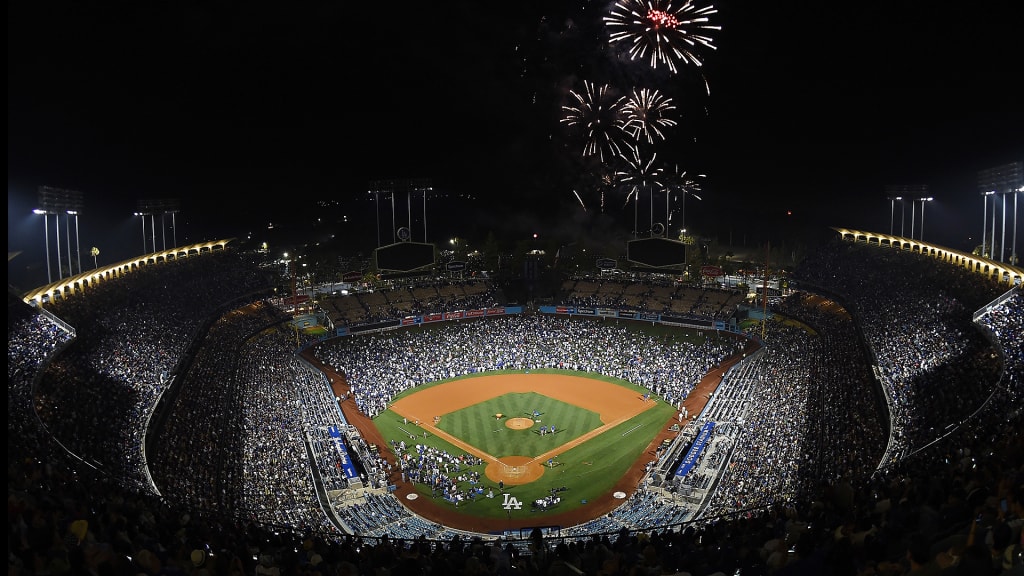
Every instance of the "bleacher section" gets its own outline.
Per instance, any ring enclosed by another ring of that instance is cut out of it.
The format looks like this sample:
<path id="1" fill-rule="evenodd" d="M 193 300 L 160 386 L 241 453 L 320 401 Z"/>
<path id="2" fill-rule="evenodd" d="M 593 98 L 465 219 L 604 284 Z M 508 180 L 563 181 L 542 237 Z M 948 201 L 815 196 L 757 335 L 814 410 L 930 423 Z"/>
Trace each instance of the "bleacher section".
<path id="1" fill-rule="evenodd" d="M 346 295 L 320 299 L 320 304 L 334 327 L 353 326 L 413 315 L 493 306 L 503 302 L 504 298 L 491 282 L 484 280 L 468 280 L 462 282 L 434 283 L 425 281 L 406 285 L 391 285 L 383 289 L 357 292 Z"/>
<path id="2" fill-rule="evenodd" d="M 727 320 L 735 315 L 738 305 L 744 301 L 745 294 L 737 290 L 691 286 L 658 277 L 640 277 L 624 279 L 580 277 L 575 279 L 568 279 L 562 282 L 559 304 L 589 307 L 599 307 L 670 314 L 712 320 Z"/>

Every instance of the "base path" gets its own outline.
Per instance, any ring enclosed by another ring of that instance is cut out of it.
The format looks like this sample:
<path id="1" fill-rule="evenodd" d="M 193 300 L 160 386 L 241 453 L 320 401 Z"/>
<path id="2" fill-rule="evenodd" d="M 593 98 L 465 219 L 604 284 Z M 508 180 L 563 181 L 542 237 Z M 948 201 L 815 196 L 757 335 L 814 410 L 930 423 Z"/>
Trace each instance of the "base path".
<path id="1" fill-rule="evenodd" d="M 394 494 L 412 512 L 434 522 L 457 529 L 485 533 L 497 530 L 530 528 L 537 525 L 538 518 L 514 519 L 496 526 L 494 520 L 467 515 L 426 498 L 406 499 L 407 495 L 416 491 L 411 485 L 401 481 L 398 463 L 385 440 L 371 419 L 359 411 L 354 399 L 350 397 L 340 405 L 347 421 L 358 428 L 366 442 L 380 447 L 380 455 L 391 463 L 393 471 L 389 481 L 397 487 Z M 663 440 L 675 438 L 678 433 L 669 430 L 670 425 L 680 422 L 674 417 L 667 420 L 635 463 L 606 494 L 574 509 L 544 516 L 543 525 L 575 526 L 608 513 L 623 503 L 623 499 L 616 499 L 612 493 L 623 492 L 628 496 L 633 494 L 644 474 L 645 464 L 657 457 L 657 450 Z M 727 370 L 742 359 L 744 355 L 736 355 L 708 373 L 683 403 L 691 416 L 697 417 L 706 405 L 710 394 L 717 388 Z M 317 359 L 310 350 L 305 350 L 303 357 L 322 370 L 330 379 L 335 396 L 340 397 L 350 392 L 343 376 Z M 422 413 L 404 415 L 419 418 L 421 425 L 434 433 L 440 433 L 432 424 L 433 416 L 453 411 L 453 397 L 445 394 L 445 409 L 436 408 L 431 412 L 424 408 Z M 549 456 L 535 458 L 513 457 L 514 461 L 504 462 L 515 467 L 525 466 L 530 460 L 536 467 L 538 476 L 543 473 L 542 464 Z M 638 402 L 636 392 L 622 387 L 610 385 L 626 392 L 629 400 L 621 408 L 645 409 L 642 401 Z M 586 402 L 599 402 L 590 391 L 564 400 L 570 403 L 586 407 Z M 758 346 L 752 342 L 745 352 L 750 355 Z M 514 481 L 521 484 L 532 480 L 522 476 Z M 593 384 L 594 380 L 581 377 L 569 377 Z M 418 404 L 420 395 L 434 389 L 428 388 L 415 395 Z M 550 389 L 546 389 L 544 393 L 553 397 L 559 397 Z M 507 376 L 514 380 L 516 375 L 496 374 L 495 378 Z M 454 382 L 471 382 L 477 379 L 467 379 Z M 401 400 L 392 407 L 401 414 L 397 407 Z M 602 420 L 605 413 L 600 410 L 593 410 L 602 414 Z M 491 390 L 489 397 L 496 395 Z M 531 471 L 523 470 L 527 476 Z M 610 421 L 605 425 L 615 425 Z"/>

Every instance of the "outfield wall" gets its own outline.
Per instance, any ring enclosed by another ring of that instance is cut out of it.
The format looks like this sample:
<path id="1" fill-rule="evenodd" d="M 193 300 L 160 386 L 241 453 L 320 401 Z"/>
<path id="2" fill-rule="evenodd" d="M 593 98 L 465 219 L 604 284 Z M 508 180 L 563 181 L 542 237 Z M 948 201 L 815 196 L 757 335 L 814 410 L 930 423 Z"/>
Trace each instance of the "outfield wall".
<path id="1" fill-rule="evenodd" d="M 317 339 L 302 346 L 300 352 L 325 340 L 340 337 L 383 332 L 405 327 L 468 319 L 473 319 L 520 314 L 524 311 L 522 306 L 500 306 L 496 307 L 406 316 L 402 318 L 350 327 L 339 327 Z"/>
<path id="2" fill-rule="evenodd" d="M 543 314 L 609 318 L 658 323 L 669 326 L 728 332 L 747 337 L 736 324 L 714 319 L 609 308 L 580 306 L 545 306 L 537 308 Z M 405 327 L 468 319 L 476 319 L 488 317 L 523 314 L 523 306 L 499 306 L 495 307 L 406 316 L 402 318 L 350 327 L 339 327 L 316 340 L 303 345 L 303 350 L 322 341 L 339 337 L 382 332 Z"/>

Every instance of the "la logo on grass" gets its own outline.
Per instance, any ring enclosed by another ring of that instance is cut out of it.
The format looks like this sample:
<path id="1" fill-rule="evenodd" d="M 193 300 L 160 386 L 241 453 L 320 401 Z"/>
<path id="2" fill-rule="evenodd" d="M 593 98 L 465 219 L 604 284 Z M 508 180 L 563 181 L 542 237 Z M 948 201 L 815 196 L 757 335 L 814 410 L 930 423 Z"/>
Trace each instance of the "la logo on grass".
<path id="1" fill-rule="evenodd" d="M 514 509 L 519 510 L 522 508 L 522 503 L 515 497 L 510 494 L 506 493 L 502 495 L 504 498 L 502 506 L 505 510 L 510 510 Z"/>

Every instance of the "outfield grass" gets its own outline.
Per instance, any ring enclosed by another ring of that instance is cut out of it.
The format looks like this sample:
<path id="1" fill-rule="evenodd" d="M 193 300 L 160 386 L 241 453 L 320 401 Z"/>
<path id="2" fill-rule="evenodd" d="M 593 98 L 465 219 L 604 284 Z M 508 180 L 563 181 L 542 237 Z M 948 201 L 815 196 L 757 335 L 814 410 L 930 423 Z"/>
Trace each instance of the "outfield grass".
<path id="1" fill-rule="evenodd" d="M 597 437 L 561 454 L 537 481 L 504 489 L 525 504 L 520 510 L 505 510 L 496 486 L 484 474 L 485 464 L 471 468 L 481 473 L 485 494 L 490 488 L 496 494 L 494 499 L 482 497 L 459 505 L 460 512 L 480 517 L 497 519 L 529 517 L 543 521 L 543 516 L 576 507 L 610 492 L 675 413 L 674 407 L 659 400 L 654 407 L 627 421 L 610 428 Z M 601 425 L 595 413 L 536 393 L 503 395 L 443 416 L 439 428 L 493 456 L 514 455 L 530 456 L 542 453 Z M 409 427 L 397 413 L 386 410 L 374 420 L 384 439 L 424 444 L 458 455 L 466 452 L 435 436 L 409 438 Z M 531 417 L 534 409 L 544 412 L 539 419 L 555 424 L 559 431 L 553 436 L 542 437 L 529 431 L 500 430 L 494 414 L 500 412 L 511 417 Z M 557 494 L 563 499 L 557 507 L 541 511 L 532 511 L 530 503 L 549 494 L 554 488 L 566 488 Z M 646 390 L 621 380 L 595 374 L 553 370 L 537 372 L 583 376 L 624 386 L 641 394 Z M 415 489 L 425 497 L 431 497 L 430 488 L 418 483 Z M 406 392 L 400 398 L 421 391 L 422 386 Z M 452 506 L 440 496 L 436 496 L 437 503 Z M 465 377 L 485 377 L 492 374 L 484 373 Z M 442 385 L 444 381 L 427 386 Z"/>

